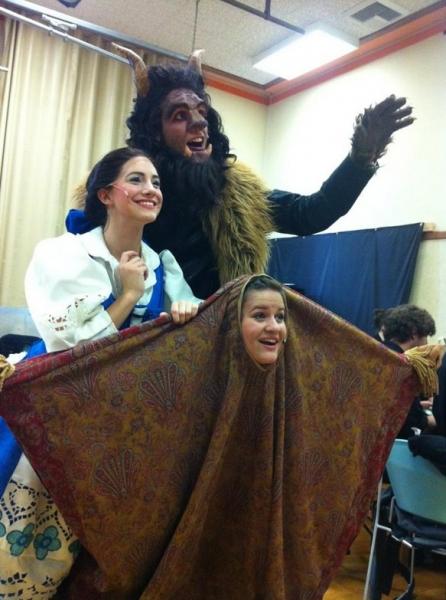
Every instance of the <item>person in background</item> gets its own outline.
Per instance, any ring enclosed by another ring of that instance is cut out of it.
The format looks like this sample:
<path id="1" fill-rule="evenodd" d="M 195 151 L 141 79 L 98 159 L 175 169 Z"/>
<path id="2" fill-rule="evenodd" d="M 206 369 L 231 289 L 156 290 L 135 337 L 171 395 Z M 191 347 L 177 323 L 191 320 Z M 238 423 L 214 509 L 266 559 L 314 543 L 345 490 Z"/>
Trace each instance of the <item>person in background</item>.
<path id="1" fill-rule="evenodd" d="M 380 330 L 384 336 L 384 344 L 395 352 L 402 353 L 414 347 L 426 345 L 428 336 L 434 335 L 436 330 L 434 319 L 426 310 L 410 304 L 404 304 L 382 311 L 379 322 Z M 436 423 L 431 411 L 432 405 L 432 398 L 422 398 L 418 397 L 414 400 L 404 424 L 397 437 L 407 439 L 413 435 L 415 429 L 421 432 L 435 428 Z"/>
<path id="2" fill-rule="evenodd" d="M 375 309 L 373 312 L 373 325 L 375 329 L 375 335 L 373 336 L 377 341 L 384 342 L 385 338 L 384 334 L 383 321 L 386 315 L 387 309 Z"/>
<path id="3" fill-rule="evenodd" d="M 438 394 L 434 399 L 432 410 L 436 423 L 436 433 L 446 437 L 446 357 L 444 357 L 440 368 L 438 372 L 439 382 L 439 390 Z"/>

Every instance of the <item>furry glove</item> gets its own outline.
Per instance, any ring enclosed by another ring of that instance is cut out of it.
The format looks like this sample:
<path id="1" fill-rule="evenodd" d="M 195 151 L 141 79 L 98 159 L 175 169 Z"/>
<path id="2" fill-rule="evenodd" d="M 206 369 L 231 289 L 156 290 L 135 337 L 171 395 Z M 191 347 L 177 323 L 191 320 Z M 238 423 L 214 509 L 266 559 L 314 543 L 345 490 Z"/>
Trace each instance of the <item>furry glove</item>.
<path id="1" fill-rule="evenodd" d="M 406 98 L 397 98 L 391 95 L 379 103 L 366 109 L 356 117 L 354 130 L 352 138 L 351 158 L 357 164 L 363 167 L 376 167 L 377 160 L 386 153 L 386 147 L 392 140 L 392 134 L 396 131 L 412 124 L 415 119 L 411 117 L 412 107 L 406 105 Z"/>

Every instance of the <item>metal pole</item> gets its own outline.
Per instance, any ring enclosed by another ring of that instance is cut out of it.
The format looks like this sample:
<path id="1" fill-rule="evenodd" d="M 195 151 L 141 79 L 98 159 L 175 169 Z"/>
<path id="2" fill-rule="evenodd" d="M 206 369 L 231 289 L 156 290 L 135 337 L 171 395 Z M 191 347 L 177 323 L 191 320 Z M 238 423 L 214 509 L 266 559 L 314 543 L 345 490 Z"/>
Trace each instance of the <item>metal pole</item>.
<path id="1" fill-rule="evenodd" d="M 305 30 L 288 22 L 282 20 L 272 16 L 269 11 L 270 11 L 270 2 L 266 1 L 265 11 L 263 12 L 243 3 L 236 0 L 220 0 L 234 7 L 264 19 L 282 27 L 289 29 L 300 34 L 304 34 Z"/>
<path id="2" fill-rule="evenodd" d="M 374 521 L 373 528 L 371 544 L 367 571 L 365 585 L 364 589 L 363 600 L 370 600 L 370 584 L 372 572 L 373 568 L 377 566 L 374 564 L 375 558 L 375 552 L 377 539 L 379 519 L 380 515 L 381 500 L 382 494 L 382 484 L 383 482 L 381 477 L 378 487 Z"/>
<path id="3" fill-rule="evenodd" d="M 176 52 L 170 51 L 123 34 L 113 30 L 58 12 L 25 0 L 2 0 L 4 4 L 25 10 L 41 17 L 44 14 L 50 17 L 72 24 L 77 25 L 79 29 L 90 31 L 103 37 L 115 40 L 124 45 L 129 45 L 156 53 L 177 60 L 184 62 L 188 62 L 188 56 Z M 12 13 L 18 17 L 10 17 L 15 18 L 22 17 L 17 13 Z M 37 24 L 37 21 L 32 22 Z"/>
<path id="4" fill-rule="evenodd" d="M 20 21 L 47 32 L 51 35 L 54 35 L 60 37 L 65 41 L 69 41 L 99 53 L 123 63 L 128 64 L 128 60 L 111 52 L 70 35 L 53 27 L 45 25 L 27 17 L 4 8 L 0 6 L 0 14 L 3 14 L 11 19 Z"/>

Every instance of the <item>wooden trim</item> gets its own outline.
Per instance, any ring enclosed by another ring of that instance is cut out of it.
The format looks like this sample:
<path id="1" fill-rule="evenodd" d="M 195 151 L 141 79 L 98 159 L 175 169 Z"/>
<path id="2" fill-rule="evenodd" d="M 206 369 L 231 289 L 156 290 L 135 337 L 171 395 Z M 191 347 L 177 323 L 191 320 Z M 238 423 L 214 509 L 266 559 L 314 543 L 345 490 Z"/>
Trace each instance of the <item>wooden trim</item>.
<path id="1" fill-rule="evenodd" d="M 268 105 L 268 99 L 265 93 L 263 86 L 234 76 L 229 76 L 225 73 L 205 67 L 203 69 L 206 85 L 255 102 L 264 105 Z"/>
<path id="2" fill-rule="evenodd" d="M 427 231 L 422 233 L 422 241 L 433 240 L 446 239 L 446 231 Z"/>
<path id="3" fill-rule="evenodd" d="M 442 32 L 446 29 L 446 5 L 431 12 L 387 32 L 361 44 L 357 50 L 341 58 L 290 81 L 283 81 L 267 86 L 266 90 L 271 94 L 271 105 L 290 96 L 366 64 L 424 40 L 432 36 Z"/>
<path id="4" fill-rule="evenodd" d="M 276 79 L 265 85 L 258 84 L 212 68 L 204 66 L 205 81 L 208 85 L 237 96 L 265 105 L 273 104 L 323 82 L 435 35 L 446 30 L 446 0 L 442 0 L 407 17 L 392 25 L 363 39 L 359 49 L 348 55 L 290 81 Z M 166 55 L 179 60 L 186 59 L 183 55 L 164 51 L 113 31 L 97 26 L 92 28 L 92 24 L 70 16 L 69 20 L 80 25 L 83 29 L 92 30 L 109 39 L 117 39 L 137 48 L 149 49 L 153 52 Z M 41 7 L 26 0 L 19 1 L 7 1 L 7 5 L 15 7 L 19 6 L 32 14 L 38 12 Z M 45 8 L 45 13 L 63 19 L 66 14 Z M 0 14 L 0 23 L 5 18 Z"/>
<path id="5" fill-rule="evenodd" d="M 314 86 L 412 45 L 420 42 L 439 33 L 446 31 L 446 3 L 442 2 L 440 7 L 436 6 L 432 11 L 427 12 L 423 10 L 421 16 L 413 19 L 405 19 L 401 25 L 396 24 L 383 32 L 369 37 L 363 41 L 357 50 L 341 58 L 290 81 L 276 80 L 263 86 L 226 74 L 214 72 L 205 68 L 205 75 L 206 81 L 209 85 L 238 96 L 266 105 L 274 104 Z"/>

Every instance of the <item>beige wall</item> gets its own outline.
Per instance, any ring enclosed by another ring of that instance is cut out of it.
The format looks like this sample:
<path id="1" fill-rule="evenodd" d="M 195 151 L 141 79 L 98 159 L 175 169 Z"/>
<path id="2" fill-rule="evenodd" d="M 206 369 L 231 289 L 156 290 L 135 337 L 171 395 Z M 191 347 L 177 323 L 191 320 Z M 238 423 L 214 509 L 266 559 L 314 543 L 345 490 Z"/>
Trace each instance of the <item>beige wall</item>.
<path id="1" fill-rule="evenodd" d="M 446 229 L 446 211 L 439 201 L 439 197 L 446 189 L 444 174 L 446 163 L 446 36 L 439 35 L 296 95 L 269 108 L 264 160 L 266 175 L 270 181 L 287 189 L 311 192 L 320 185 L 321 181 L 348 151 L 354 116 L 365 106 L 380 100 L 390 93 L 407 97 L 410 104 L 414 106 L 417 121 L 411 128 L 397 133 L 388 153 L 382 160 L 383 168 L 364 192 L 354 208 L 334 226 L 333 231 L 420 221 L 435 221 L 439 228 Z"/>
<path id="2" fill-rule="evenodd" d="M 268 108 L 264 156 L 264 175 L 271 186 L 309 194 L 318 189 L 323 180 L 348 152 L 354 116 L 365 106 L 380 100 L 390 93 L 405 96 L 414 108 L 417 121 L 411 128 L 397 133 L 388 153 L 382 160 L 383 167 L 369 184 L 351 211 L 334 225 L 330 230 L 337 231 L 419 222 L 434 222 L 439 230 L 446 230 L 446 36 L 438 35 L 298 94 Z M 446 240 L 423 242 L 419 257 L 411 300 L 429 310 L 436 320 L 439 335 L 446 335 Z"/>
<path id="3" fill-rule="evenodd" d="M 446 339 L 446 240 L 439 240 L 435 241 L 427 241 L 422 243 L 418 257 L 411 297 L 410 301 L 427 309 L 435 319 L 437 328 L 437 333 L 434 339 L 442 337 Z M 445 199 L 443 194 L 442 203 Z"/>
<path id="4" fill-rule="evenodd" d="M 213 105 L 223 117 L 224 130 L 231 143 L 231 151 L 235 153 L 240 161 L 250 165 L 257 173 L 262 174 L 266 127 L 267 107 L 258 103 L 238 97 L 214 88 L 208 88 L 211 96 Z"/>

